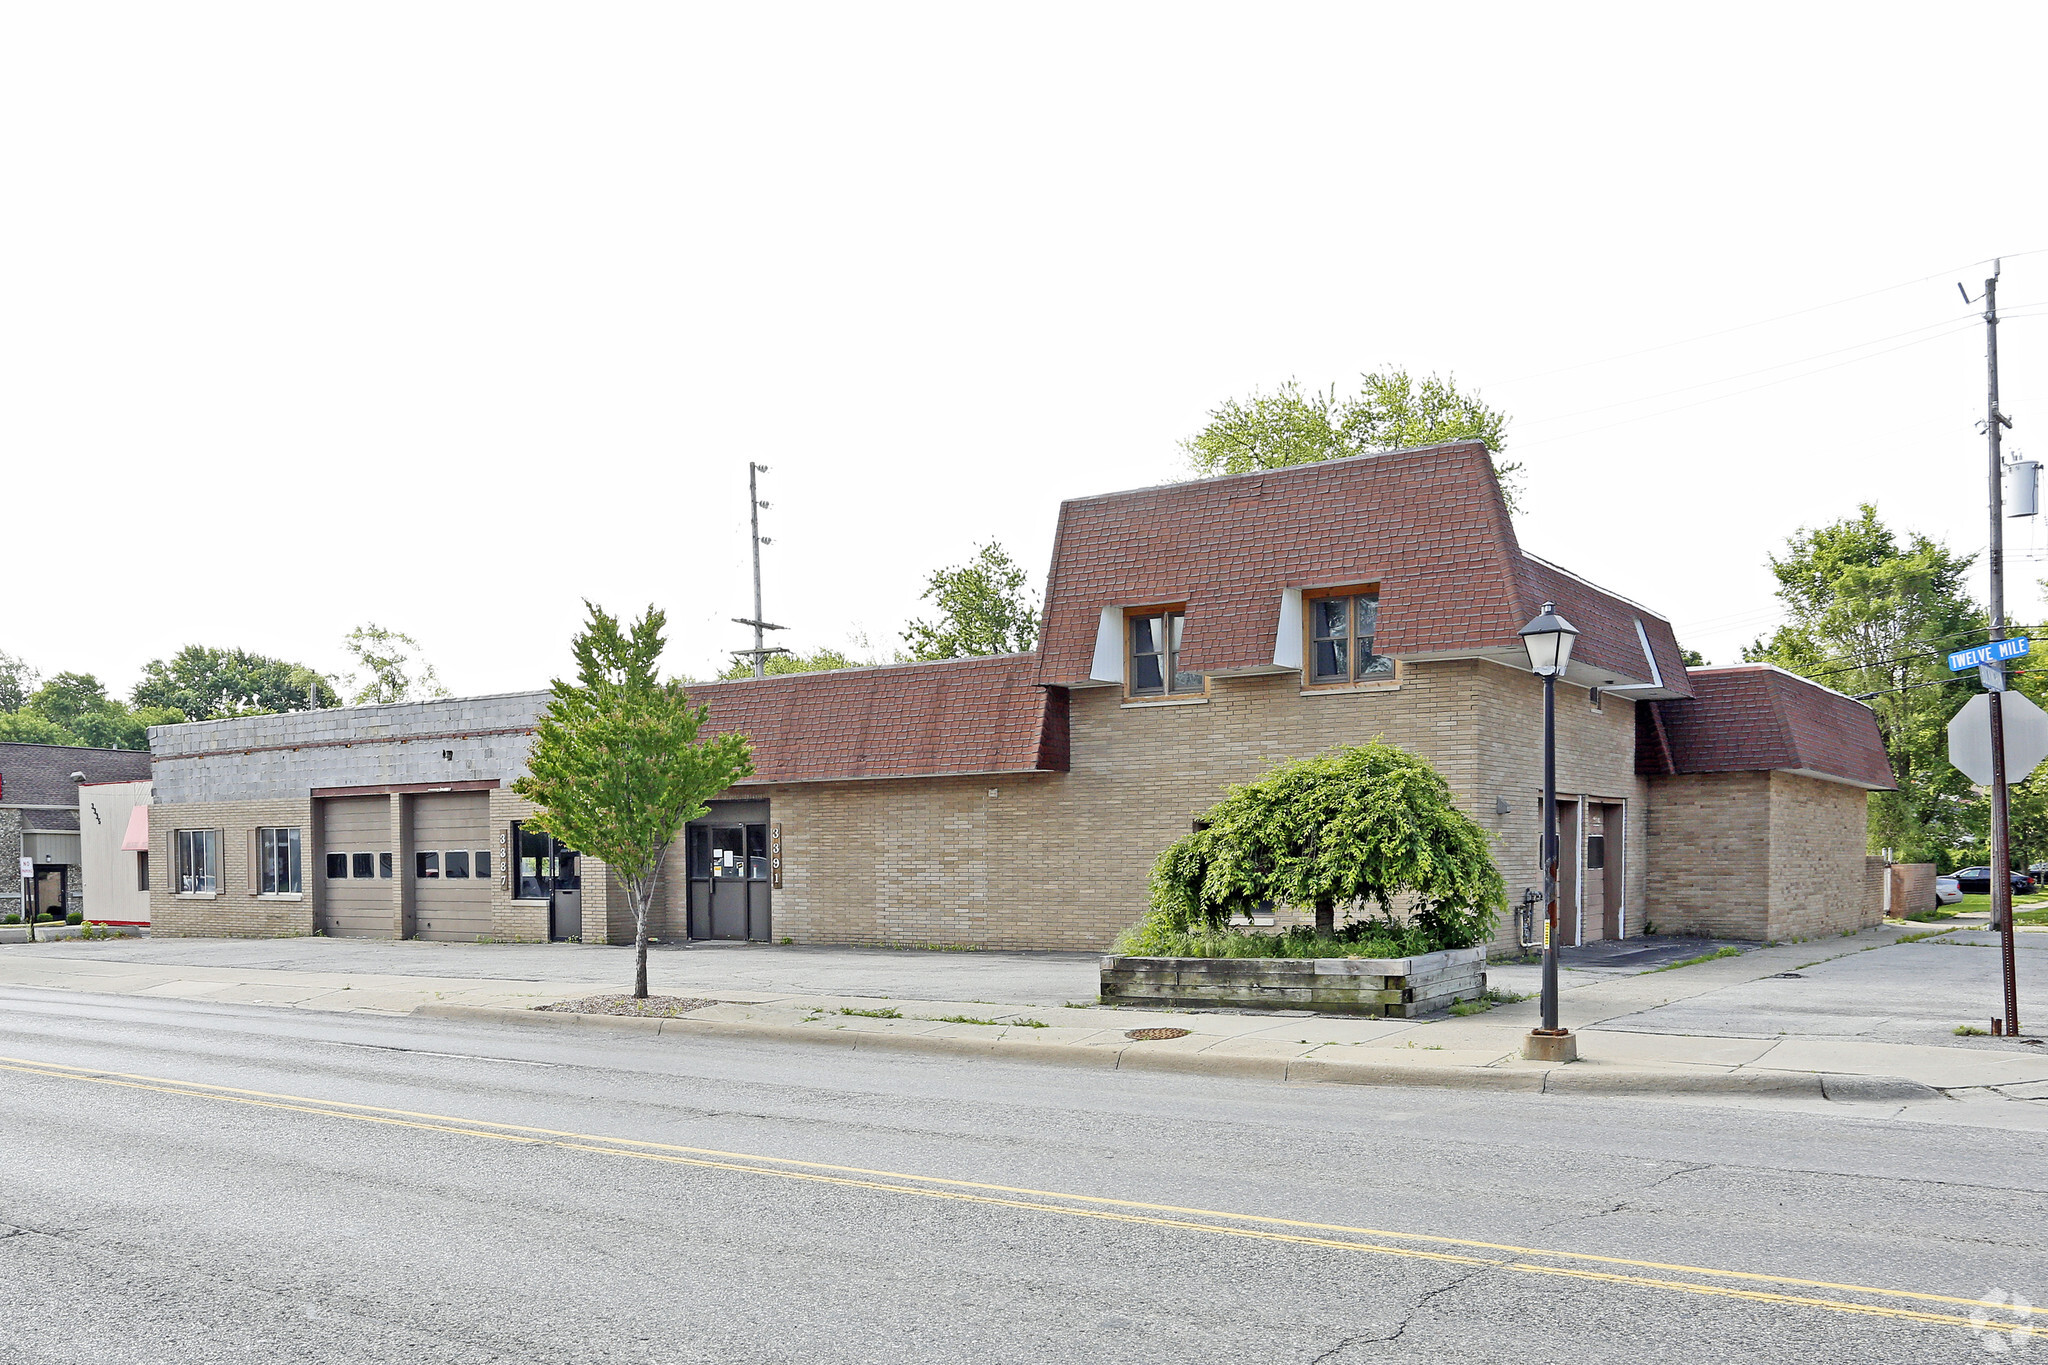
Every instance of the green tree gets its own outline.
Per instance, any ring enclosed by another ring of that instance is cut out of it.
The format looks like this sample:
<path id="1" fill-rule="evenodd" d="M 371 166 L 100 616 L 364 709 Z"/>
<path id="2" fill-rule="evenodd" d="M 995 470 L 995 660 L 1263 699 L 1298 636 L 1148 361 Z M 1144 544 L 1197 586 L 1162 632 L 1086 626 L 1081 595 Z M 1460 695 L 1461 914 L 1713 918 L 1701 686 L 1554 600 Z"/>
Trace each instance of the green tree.
<path id="1" fill-rule="evenodd" d="M 39 676 L 36 670 L 17 657 L 0 650 L 0 713 L 19 712 L 38 685 Z"/>
<path id="2" fill-rule="evenodd" d="M 932 572 L 922 597 L 938 606 L 938 621 L 913 620 L 907 624 L 904 635 L 909 646 L 905 658 L 918 661 L 1027 652 L 1035 647 L 1039 625 L 1037 598 L 1027 588 L 1027 575 L 997 542 L 978 545 L 975 556 L 965 564 Z"/>
<path id="3" fill-rule="evenodd" d="M 350 675 L 350 684 L 356 688 L 350 700 L 356 705 L 379 704 L 449 696 L 448 690 L 440 684 L 434 668 L 418 658 L 419 643 L 408 635 L 368 622 L 353 629 L 345 639 L 344 648 L 354 657 L 363 672 Z"/>
<path id="4" fill-rule="evenodd" d="M 137 708 L 163 708 L 178 711 L 183 719 L 198 721 L 311 709 L 313 697 L 322 708 L 341 704 L 331 681 L 302 665 L 244 650 L 188 645 L 169 659 L 154 659 L 144 665 L 141 679 L 131 691 L 130 702 Z"/>
<path id="5" fill-rule="evenodd" d="M 1688 668 L 1703 668 L 1709 666 L 1707 659 L 1702 653 L 1694 649 L 1681 647 L 1681 662 Z"/>
<path id="6" fill-rule="evenodd" d="M 764 673 L 771 676 L 872 666 L 873 661 L 857 659 L 838 649 L 826 646 L 807 654 L 799 652 L 771 655 L 764 661 Z M 736 658 L 717 674 L 717 681 L 739 680 L 754 677 L 753 666 L 750 658 Z"/>
<path id="7" fill-rule="evenodd" d="M 1880 520 L 1874 505 L 1862 504 L 1857 515 L 1817 528 L 1803 528 L 1788 539 L 1785 554 L 1769 558 L 1787 619 L 1775 632 L 1743 649 L 1745 661 L 1771 663 L 1853 696 L 1868 693 L 1899 789 L 1871 795 L 1869 848 L 1893 847 L 1903 861 L 1935 861 L 1934 846 L 1967 842 L 1972 790 L 1968 780 L 1946 758 L 1945 726 L 1971 693 L 1961 684 L 1945 667 L 1944 653 L 1985 632 L 1988 618 L 1967 594 L 1966 575 L 1974 560 L 1916 532 L 1903 540 Z"/>
<path id="8" fill-rule="evenodd" d="M 166 708 L 145 707 L 134 710 L 109 695 L 93 674 L 60 673 L 43 684 L 13 718 L 22 734 L 21 723 L 36 719 L 48 724 L 35 742 L 71 744 L 88 747 L 142 750 L 148 747 L 147 730 L 150 725 L 181 723 L 183 714 Z"/>
<path id="9" fill-rule="evenodd" d="M 80 739 L 66 728 L 29 710 L 0 712 L 0 742 L 60 745 L 79 745 Z"/>
<path id="10" fill-rule="evenodd" d="M 625 632 L 617 619 L 586 601 L 590 620 L 573 642 L 577 681 L 554 680 L 550 704 L 538 724 L 526 775 L 513 782 L 513 790 L 539 807 L 530 824 L 604 864 L 625 888 L 635 918 L 635 998 L 646 998 L 648 918 L 668 849 L 686 823 L 707 811 L 707 800 L 754 771 L 748 739 L 736 733 L 699 739 L 708 708 L 690 703 L 681 680 L 661 681 L 656 667 L 664 646 L 664 614 L 652 607 Z"/>
<path id="11" fill-rule="evenodd" d="M 1218 928 L 1270 901 L 1313 910 L 1319 934 L 1334 933 L 1338 906 L 1377 907 L 1383 921 L 1392 926 L 1397 900 L 1407 904 L 1408 924 L 1437 949 L 1469 946 L 1490 937 L 1506 895 L 1486 831 L 1455 806 L 1447 783 L 1426 761 L 1381 741 L 1282 764 L 1254 782 L 1232 787 L 1204 816 L 1197 829 L 1161 853 L 1152 874 L 1153 917 L 1170 929 Z"/>
<path id="12" fill-rule="evenodd" d="M 1389 366 L 1362 376 L 1359 393 L 1340 397 L 1334 384 L 1326 391 L 1305 391 L 1291 378 L 1269 394 L 1255 390 L 1247 400 L 1229 399 L 1211 412 L 1205 428 L 1181 444 L 1196 475 L 1206 477 L 1306 464 L 1376 451 L 1476 439 L 1496 454 L 1501 451 L 1509 416 L 1484 404 L 1476 393 L 1460 392 L 1453 377 L 1431 375 L 1416 383 L 1404 368 Z M 1516 507 L 1521 464 L 1496 461 L 1496 472 L 1510 508 Z"/>

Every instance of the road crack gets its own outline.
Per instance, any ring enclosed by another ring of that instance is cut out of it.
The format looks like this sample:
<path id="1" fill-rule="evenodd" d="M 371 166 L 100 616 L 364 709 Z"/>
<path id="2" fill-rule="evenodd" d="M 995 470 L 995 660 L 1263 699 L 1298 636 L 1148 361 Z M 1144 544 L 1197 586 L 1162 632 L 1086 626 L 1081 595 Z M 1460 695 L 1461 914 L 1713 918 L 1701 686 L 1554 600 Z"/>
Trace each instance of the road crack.
<path id="1" fill-rule="evenodd" d="M 1310 1358 L 1308 1365 L 1323 1365 L 1355 1347 L 1387 1344 L 1400 1339 L 1418 1314 L 1440 1297 L 1461 1287 L 1475 1275 L 1492 1267 L 1488 1266 L 1470 1266 L 1461 1270 L 1446 1283 L 1423 1291 L 1404 1313 L 1392 1332 L 1380 1335 L 1358 1334 L 1344 1338 L 1326 1350 Z"/>

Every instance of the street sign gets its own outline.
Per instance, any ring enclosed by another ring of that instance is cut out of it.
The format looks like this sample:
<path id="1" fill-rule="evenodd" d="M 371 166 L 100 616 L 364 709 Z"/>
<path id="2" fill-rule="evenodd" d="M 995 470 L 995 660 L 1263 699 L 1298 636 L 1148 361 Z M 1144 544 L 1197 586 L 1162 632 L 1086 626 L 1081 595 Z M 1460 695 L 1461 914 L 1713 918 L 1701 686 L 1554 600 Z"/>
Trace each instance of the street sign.
<path id="1" fill-rule="evenodd" d="M 2014 637 L 1959 651 L 1949 653 L 1947 657 L 1950 670 L 1960 672 L 1980 665 L 1998 662 L 2026 655 L 2030 650 L 2030 639 L 2026 637 Z"/>
<path id="2" fill-rule="evenodd" d="M 24 879 L 33 879 L 34 875 L 33 869 L 34 865 L 31 857 L 24 856 L 19 858 L 20 876 Z"/>
<path id="3" fill-rule="evenodd" d="M 2002 714 L 2007 782 L 2018 783 L 2048 756 L 2048 713 L 2017 692 L 2003 693 Z M 1981 692 L 1971 697 L 1948 726 L 1949 761 L 1979 786 L 1989 786 L 1993 778 L 1989 718 L 1990 694 Z"/>

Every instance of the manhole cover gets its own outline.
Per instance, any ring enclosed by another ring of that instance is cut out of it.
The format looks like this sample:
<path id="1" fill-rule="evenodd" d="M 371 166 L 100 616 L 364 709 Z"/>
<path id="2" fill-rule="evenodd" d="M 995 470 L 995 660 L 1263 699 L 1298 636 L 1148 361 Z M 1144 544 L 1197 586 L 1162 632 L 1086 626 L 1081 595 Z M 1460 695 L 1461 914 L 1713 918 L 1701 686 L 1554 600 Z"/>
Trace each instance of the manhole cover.
<path id="1" fill-rule="evenodd" d="M 1127 1031 L 1125 1035 L 1128 1039 L 1137 1041 L 1165 1040 L 1189 1036 L 1192 1031 L 1182 1028 L 1141 1028 Z"/>

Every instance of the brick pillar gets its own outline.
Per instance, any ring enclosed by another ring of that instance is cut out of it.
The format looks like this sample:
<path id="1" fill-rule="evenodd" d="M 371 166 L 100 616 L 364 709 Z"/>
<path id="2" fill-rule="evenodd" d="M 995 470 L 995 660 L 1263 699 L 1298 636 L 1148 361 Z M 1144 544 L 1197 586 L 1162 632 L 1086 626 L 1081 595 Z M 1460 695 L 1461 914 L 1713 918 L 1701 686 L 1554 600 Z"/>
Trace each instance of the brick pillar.
<path id="1" fill-rule="evenodd" d="M 401 940 L 413 937 L 416 931 L 412 846 L 409 800 L 403 793 L 390 793 L 390 846 L 393 852 L 393 876 L 391 892 L 394 937 Z"/>

